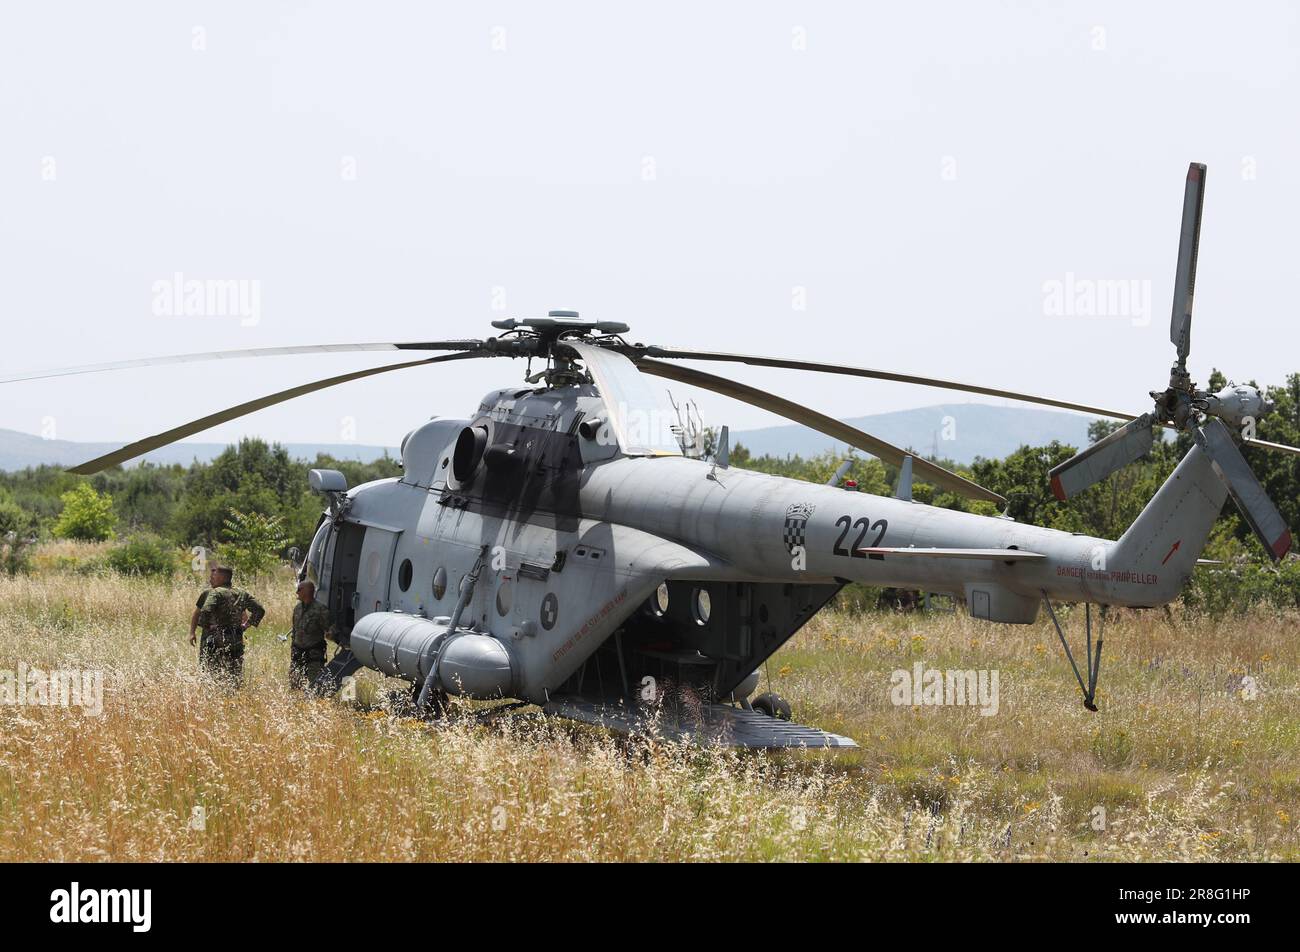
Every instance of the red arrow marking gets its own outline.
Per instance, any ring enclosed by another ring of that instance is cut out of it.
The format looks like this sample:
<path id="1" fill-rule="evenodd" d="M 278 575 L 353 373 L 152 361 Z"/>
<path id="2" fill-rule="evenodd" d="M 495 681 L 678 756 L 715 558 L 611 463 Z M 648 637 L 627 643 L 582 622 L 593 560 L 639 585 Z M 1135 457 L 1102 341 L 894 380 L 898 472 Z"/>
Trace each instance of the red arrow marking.
<path id="1" fill-rule="evenodd" d="M 1174 542 L 1169 551 L 1162 561 L 1162 565 L 1168 562 L 1169 558 L 1177 551 L 1181 543 L 1181 539 Z"/>

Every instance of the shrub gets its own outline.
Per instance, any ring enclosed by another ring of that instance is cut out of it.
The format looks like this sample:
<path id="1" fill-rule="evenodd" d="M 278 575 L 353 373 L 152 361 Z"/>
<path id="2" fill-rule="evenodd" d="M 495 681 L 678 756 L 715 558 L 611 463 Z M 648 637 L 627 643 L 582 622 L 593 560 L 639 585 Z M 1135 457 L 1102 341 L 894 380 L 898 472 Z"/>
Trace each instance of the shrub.
<path id="1" fill-rule="evenodd" d="M 112 538 L 116 524 L 116 516 L 113 511 L 111 496 L 97 492 L 87 483 L 81 483 L 60 497 L 63 504 L 63 508 L 53 529 L 55 537 L 91 541 L 104 541 Z"/>
<path id="2" fill-rule="evenodd" d="M 1300 559 L 1289 558 L 1276 566 L 1242 559 L 1222 567 L 1200 569 L 1195 572 L 1184 593 L 1184 602 L 1189 608 L 1209 616 L 1216 617 L 1260 607 L 1284 609 L 1300 607 Z"/>
<path id="3" fill-rule="evenodd" d="M 158 537 L 146 534 L 139 534 L 128 539 L 125 543 L 114 548 L 107 555 L 105 559 L 107 566 L 117 573 L 125 575 L 156 576 L 169 576 L 174 572 L 177 563 L 175 551 Z"/>

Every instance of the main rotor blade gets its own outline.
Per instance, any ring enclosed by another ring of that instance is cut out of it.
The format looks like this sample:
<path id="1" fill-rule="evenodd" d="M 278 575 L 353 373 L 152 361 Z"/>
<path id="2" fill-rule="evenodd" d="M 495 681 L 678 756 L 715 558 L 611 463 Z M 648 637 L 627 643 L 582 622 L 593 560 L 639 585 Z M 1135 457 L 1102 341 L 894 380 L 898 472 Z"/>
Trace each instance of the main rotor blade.
<path id="1" fill-rule="evenodd" d="M 1300 455 L 1300 447 L 1293 446 L 1255 439 L 1242 439 L 1243 444 L 1252 447 L 1273 451 L 1283 452 L 1295 455 Z"/>
<path id="2" fill-rule="evenodd" d="M 1226 486 L 1236 505 L 1274 561 L 1280 561 L 1291 548 L 1292 538 L 1288 526 L 1232 440 L 1228 428 L 1218 418 L 1211 418 L 1194 433 L 1198 443 L 1211 459 L 1216 473 Z"/>
<path id="3" fill-rule="evenodd" d="M 426 342 L 388 343 L 319 344 L 194 353 L 128 360 L 21 373 L 0 377 L 0 384 L 21 381 L 108 371 L 207 361 L 288 355 L 409 350 L 436 350 L 471 351 L 479 349 L 481 342 L 473 340 Z"/>
<path id="4" fill-rule="evenodd" d="M 1137 418 L 1136 414 L 1030 394 L 935 378 L 874 369 L 801 360 L 719 352 L 697 351 L 653 346 L 647 347 L 624 346 L 621 350 L 634 361 L 642 357 L 705 360 L 740 363 L 748 365 L 829 373 L 892 381 L 1004 398 L 1128 421 Z"/>
<path id="5" fill-rule="evenodd" d="M 1064 501 L 1147 454 L 1154 444 L 1153 419 L 1151 415 L 1145 415 L 1131 421 L 1054 468 L 1050 472 L 1051 487 L 1057 499 Z"/>
<path id="6" fill-rule="evenodd" d="M 317 391 L 351 381 L 391 371 L 447 361 L 484 356 L 478 353 L 469 352 L 450 354 L 352 372 L 301 385 L 231 407 L 124 446 L 120 449 L 83 463 L 68 471 L 76 474 L 89 475 L 131 459 L 214 426 L 259 410 Z"/>
<path id="7" fill-rule="evenodd" d="M 1184 365 L 1190 349 L 1190 334 L 1207 165 L 1191 162 L 1186 178 L 1169 338 L 1177 349 L 1179 363 Z"/>
<path id="8" fill-rule="evenodd" d="M 682 366 L 642 358 L 634 360 L 638 368 L 646 373 L 709 390 L 775 413 L 865 451 L 896 466 L 901 466 L 905 456 L 912 456 L 915 474 L 936 486 L 969 498 L 1004 504 L 1006 499 L 996 493 L 944 468 L 824 414 L 761 390 L 727 379 Z"/>

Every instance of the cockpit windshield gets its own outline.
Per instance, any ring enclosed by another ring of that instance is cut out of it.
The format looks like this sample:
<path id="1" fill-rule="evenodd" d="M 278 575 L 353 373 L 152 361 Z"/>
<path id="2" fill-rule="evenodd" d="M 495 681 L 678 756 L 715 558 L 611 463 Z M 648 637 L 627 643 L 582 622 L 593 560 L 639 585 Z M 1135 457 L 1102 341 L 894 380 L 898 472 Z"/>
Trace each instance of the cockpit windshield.
<path id="1" fill-rule="evenodd" d="M 581 342 L 565 341 L 577 351 L 599 390 L 609 415 L 608 422 L 618 441 L 620 449 L 625 455 L 638 456 L 684 455 L 672 428 L 676 421 L 676 414 L 667 400 L 626 357 L 616 352 Z"/>

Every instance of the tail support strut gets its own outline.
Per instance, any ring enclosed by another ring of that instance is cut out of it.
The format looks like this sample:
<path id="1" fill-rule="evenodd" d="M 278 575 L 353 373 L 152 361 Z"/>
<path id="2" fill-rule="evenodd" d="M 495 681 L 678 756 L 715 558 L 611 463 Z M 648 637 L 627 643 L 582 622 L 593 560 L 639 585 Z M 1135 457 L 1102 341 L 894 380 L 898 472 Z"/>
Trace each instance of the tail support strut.
<path id="1" fill-rule="evenodd" d="M 1060 623 L 1054 611 L 1047 593 L 1043 590 L 1043 600 L 1073 671 L 1081 689 L 1085 708 L 1093 712 L 1098 712 L 1095 699 L 1103 643 L 1102 632 L 1102 616 L 1099 617 L 1096 643 L 1094 652 L 1090 602 L 1085 604 L 1085 619 L 1087 644 L 1085 658 L 1087 665 L 1087 675 L 1086 682 L 1076 663 Z"/>

